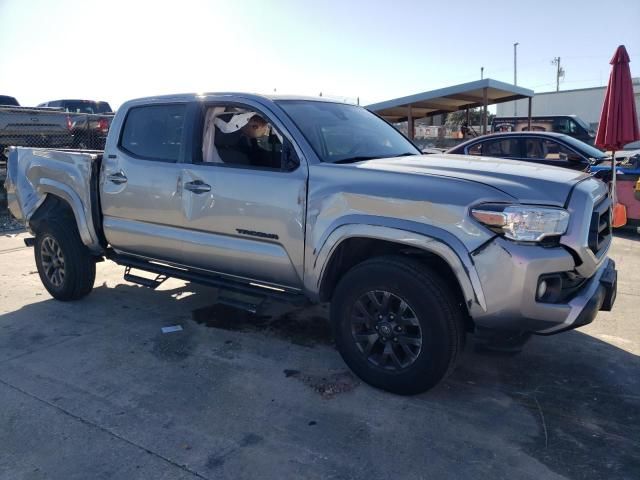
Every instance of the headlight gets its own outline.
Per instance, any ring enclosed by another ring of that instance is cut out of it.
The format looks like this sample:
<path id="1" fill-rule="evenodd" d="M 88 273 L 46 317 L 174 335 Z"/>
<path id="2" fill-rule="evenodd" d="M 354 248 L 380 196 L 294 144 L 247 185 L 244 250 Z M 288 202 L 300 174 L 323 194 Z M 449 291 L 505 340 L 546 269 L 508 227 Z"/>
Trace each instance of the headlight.
<path id="1" fill-rule="evenodd" d="M 471 214 L 478 221 L 494 231 L 502 234 L 507 238 L 518 241 L 538 242 L 547 237 L 560 236 L 566 233 L 570 215 L 566 210 L 560 208 L 540 207 L 536 206 L 516 205 L 484 204 L 472 209 Z"/>

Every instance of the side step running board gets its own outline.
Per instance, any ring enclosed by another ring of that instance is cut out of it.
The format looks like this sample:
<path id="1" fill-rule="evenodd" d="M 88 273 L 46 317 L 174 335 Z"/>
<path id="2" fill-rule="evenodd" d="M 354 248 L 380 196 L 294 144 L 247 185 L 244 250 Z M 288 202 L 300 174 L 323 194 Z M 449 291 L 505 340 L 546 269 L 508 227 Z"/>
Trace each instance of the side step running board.
<path id="1" fill-rule="evenodd" d="M 168 278 L 172 277 L 186 281 L 207 285 L 224 291 L 253 297 L 249 300 L 238 301 L 238 297 L 220 295 L 219 302 L 236 305 L 243 304 L 243 308 L 251 311 L 257 308 L 263 299 L 270 299 L 299 306 L 308 304 L 306 297 L 298 291 L 281 289 L 266 285 L 252 284 L 210 273 L 196 270 L 189 270 L 152 262 L 139 258 L 112 253 L 109 258 L 119 264 L 125 266 L 125 280 L 151 288 L 156 288 Z M 156 279 L 149 279 L 131 273 L 131 268 L 157 274 Z M 225 301 L 229 297 L 229 302 Z"/>
<path id="2" fill-rule="evenodd" d="M 149 288 L 154 289 L 158 288 L 162 283 L 168 279 L 168 276 L 163 274 L 158 274 L 155 279 L 151 279 L 139 276 L 131 273 L 131 266 L 125 266 L 124 280 L 129 282 L 138 284 Z"/>

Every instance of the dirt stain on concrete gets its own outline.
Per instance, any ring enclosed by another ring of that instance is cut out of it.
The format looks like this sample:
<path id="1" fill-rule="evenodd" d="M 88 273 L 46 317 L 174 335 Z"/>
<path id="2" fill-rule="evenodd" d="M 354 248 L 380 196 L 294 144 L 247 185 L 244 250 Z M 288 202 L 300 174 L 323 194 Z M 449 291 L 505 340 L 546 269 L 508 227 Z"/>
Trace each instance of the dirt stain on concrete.
<path id="1" fill-rule="evenodd" d="M 233 331 L 250 332 L 261 332 L 288 340 L 295 344 L 310 347 L 320 344 L 327 345 L 333 345 L 333 337 L 328 320 L 322 316 L 310 314 L 307 310 L 295 310 L 278 315 L 256 314 L 233 307 L 221 304 L 209 305 L 192 311 L 192 317 L 195 322 L 208 327 L 217 328 Z"/>
<path id="2" fill-rule="evenodd" d="M 316 374 L 304 373 L 297 370 L 285 369 L 283 372 L 287 378 L 295 378 L 318 393 L 325 399 L 333 399 L 336 395 L 349 392 L 355 389 L 360 383 L 358 379 L 349 371 L 342 371 L 330 373 L 320 373 Z"/>
<path id="3" fill-rule="evenodd" d="M 245 448 L 255 446 L 260 444 L 264 441 L 263 437 L 254 433 L 248 433 L 241 438 L 239 441 L 217 453 L 212 454 L 207 458 L 206 467 L 209 469 L 214 469 L 223 466 L 227 459 L 239 450 Z"/>

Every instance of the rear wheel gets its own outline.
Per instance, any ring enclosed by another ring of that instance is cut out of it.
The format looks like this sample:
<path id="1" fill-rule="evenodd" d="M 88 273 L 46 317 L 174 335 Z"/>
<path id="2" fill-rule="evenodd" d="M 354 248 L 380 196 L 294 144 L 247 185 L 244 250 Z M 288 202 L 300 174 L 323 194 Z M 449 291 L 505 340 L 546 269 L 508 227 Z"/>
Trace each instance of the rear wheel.
<path id="1" fill-rule="evenodd" d="M 37 269 L 42 282 L 49 293 L 55 298 L 63 301 L 74 300 L 84 297 L 92 290 L 95 279 L 95 260 L 81 240 L 74 221 L 68 218 L 56 219 L 42 223 L 37 231 L 34 251 Z"/>
<path id="2" fill-rule="evenodd" d="M 332 302 L 331 313 L 338 348 L 347 365 L 364 381 L 379 388 L 401 394 L 413 394 L 422 392 L 434 386 L 453 370 L 458 354 L 463 346 L 464 334 L 462 311 L 444 282 L 434 271 L 419 263 L 403 257 L 379 257 L 362 263 L 350 270 L 339 282 Z"/>

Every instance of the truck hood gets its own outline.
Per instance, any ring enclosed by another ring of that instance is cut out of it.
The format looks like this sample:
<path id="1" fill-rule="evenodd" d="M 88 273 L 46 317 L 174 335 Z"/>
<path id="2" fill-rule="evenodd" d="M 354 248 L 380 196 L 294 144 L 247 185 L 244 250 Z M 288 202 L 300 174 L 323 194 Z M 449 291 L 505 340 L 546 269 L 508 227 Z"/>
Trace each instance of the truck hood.
<path id="1" fill-rule="evenodd" d="M 577 183 L 590 176 L 586 173 L 567 169 L 512 160 L 487 157 L 448 154 L 374 159 L 357 163 L 354 167 L 367 169 L 419 175 L 441 176 L 475 182 L 490 186 L 503 192 L 522 203 L 539 203 L 560 206 L 564 205 L 573 186 Z"/>

